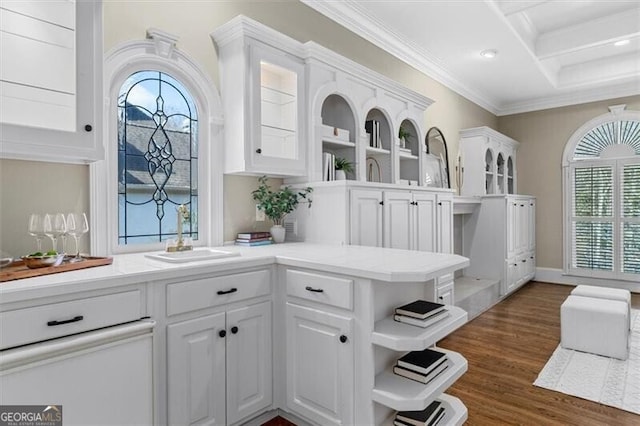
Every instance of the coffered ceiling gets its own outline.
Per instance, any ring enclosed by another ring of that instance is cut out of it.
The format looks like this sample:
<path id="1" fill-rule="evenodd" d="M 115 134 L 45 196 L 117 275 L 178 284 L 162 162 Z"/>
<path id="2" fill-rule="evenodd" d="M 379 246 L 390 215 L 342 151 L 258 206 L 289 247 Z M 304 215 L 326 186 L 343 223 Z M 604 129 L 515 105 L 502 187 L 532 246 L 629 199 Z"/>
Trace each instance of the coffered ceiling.
<path id="1" fill-rule="evenodd" d="M 306 4 L 497 115 L 504 115 L 631 95 L 640 94 L 640 0 L 474 0 L 454 1 L 432 0 L 300 0 Z M 482 57 L 479 52 L 494 49 L 497 53 L 493 59 Z"/>

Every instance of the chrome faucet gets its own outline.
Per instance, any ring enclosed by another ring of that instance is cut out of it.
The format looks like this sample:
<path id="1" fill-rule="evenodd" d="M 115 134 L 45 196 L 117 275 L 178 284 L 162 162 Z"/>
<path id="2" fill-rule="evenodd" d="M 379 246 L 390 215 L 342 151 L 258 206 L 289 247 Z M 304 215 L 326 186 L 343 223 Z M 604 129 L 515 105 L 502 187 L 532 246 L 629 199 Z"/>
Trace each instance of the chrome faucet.
<path id="1" fill-rule="evenodd" d="M 166 250 L 168 252 L 185 251 L 192 250 L 193 246 L 190 244 L 187 245 L 183 239 L 182 235 L 183 221 L 190 219 L 190 214 L 187 207 L 182 203 L 177 210 L 177 241 L 175 245 L 168 244 Z"/>

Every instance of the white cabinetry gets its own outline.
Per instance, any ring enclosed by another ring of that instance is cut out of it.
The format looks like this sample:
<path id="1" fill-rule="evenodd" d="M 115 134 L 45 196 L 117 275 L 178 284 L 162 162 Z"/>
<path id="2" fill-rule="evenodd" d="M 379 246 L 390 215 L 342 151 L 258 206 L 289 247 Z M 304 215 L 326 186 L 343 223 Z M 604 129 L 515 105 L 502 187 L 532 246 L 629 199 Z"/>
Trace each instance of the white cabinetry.
<path id="1" fill-rule="evenodd" d="M 310 242 L 347 244 L 407 249 L 448 253 L 452 253 L 453 229 L 452 203 L 453 197 L 450 190 L 419 188 L 410 189 L 391 185 L 368 184 L 349 181 L 311 183 L 307 186 L 314 187 L 313 208 L 296 210 L 285 221 L 295 224 L 297 234 L 290 234 L 289 238 Z"/>
<path id="2" fill-rule="evenodd" d="M 271 302 L 263 302 L 258 304 L 169 325 L 167 332 L 168 356 L 169 424 L 232 424 L 270 405 L 272 401 L 271 334 Z"/>
<path id="3" fill-rule="evenodd" d="M 513 291 L 535 276 L 535 200 L 532 196 L 516 195 L 492 196 L 483 197 L 480 209 L 474 212 L 470 221 L 474 226 L 470 230 L 470 240 L 468 244 L 468 255 L 472 259 L 471 264 L 465 271 L 467 275 L 484 279 L 499 279 L 501 283 L 500 295 L 505 295 Z"/>
<path id="4" fill-rule="evenodd" d="M 214 31 L 212 36 L 218 46 L 221 78 L 221 92 L 225 118 L 225 173 L 264 174 L 286 176 L 306 176 L 306 141 L 303 136 L 306 128 L 304 119 L 306 110 L 305 81 L 305 69 L 302 57 L 303 51 L 299 43 L 255 21 L 239 16 Z"/>
<path id="5" fill-rule="evenodd" d="M 272 327 L 271 300 L 241 303 L 247 299 L 271 297 L 270 270 L 258 270 L 241 273 L 167 284 L 166 311 L 170 319 L 188 314 L 189 319 L 174 321 L 167 326 L 167 415 L 169 424 L 234 424 L 272 405 Z"/>
<path id="6" fill-rule="evenodd" d="M 0 13 L 3 29 L 0 33 L 0 45 L 3 60 L 0 69 L 0 99 L 2 111 L 0 129 L 2 147 L 0 154 L 2 158 L 71 162 L 95 161 L 103 158 L 101 131 L 102 97 L 102 1 L 89 2 L 83 1 L 16 1 L 3 3 Z"/>
<path id="7" fill-rule="evenodd" d="M 461 196 L 479 196 L 495 194 L 515 194 L 517 189 L 516 174 L 516 153 L 519 143 L 512 139 L 488 127 L 478 127 L 460 131 L 460 151 L 462 178 Z"/>
<path id="8" fill-rule="evenodd" d="M 349 339 L 352 335 L 353 319 L 288 302 L 286 307 L 287 335 L 286 341 L 287 361 L 287 408 L 323 425 L 353 424 L 353 393 L 354 387 L 353 346 Z"/>
<path id="9" fill-rule="evenodd" d="M 285 273 L 287 301 L 286 306 L 286 349 L 287 408 L 319 424 L 325 425 L 332 424 L 337 425 L 354 424 L 354 356 L 353 335 L 354 319 L 350 312 L 353 308 L 353 280 L 328 274 L 292 269 L 287 269 Z M 338 308 L 338 313 L 331 312 Z"/>

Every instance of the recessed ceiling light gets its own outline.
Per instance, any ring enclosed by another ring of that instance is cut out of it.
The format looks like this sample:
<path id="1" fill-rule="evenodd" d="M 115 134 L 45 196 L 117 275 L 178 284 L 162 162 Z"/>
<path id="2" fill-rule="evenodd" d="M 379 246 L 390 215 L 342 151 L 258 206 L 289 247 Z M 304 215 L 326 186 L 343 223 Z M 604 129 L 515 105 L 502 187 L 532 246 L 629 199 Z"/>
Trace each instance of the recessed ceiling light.
<path id="1" fill-rule="evenodd" d="M 615 41 L 614 46 L 622 46 L 626 45 L 630 43 L 630 40 L 628 39 L 624 39 L 624 40 Z"/>
<path id="2" fill-rule="evenodd" d="M 497 50 L 493 49 L 488 49 L 480 52 L 480 55 L 485 58 L 490 59 L 491 59 L 497 56 L 498 52 Z"/>

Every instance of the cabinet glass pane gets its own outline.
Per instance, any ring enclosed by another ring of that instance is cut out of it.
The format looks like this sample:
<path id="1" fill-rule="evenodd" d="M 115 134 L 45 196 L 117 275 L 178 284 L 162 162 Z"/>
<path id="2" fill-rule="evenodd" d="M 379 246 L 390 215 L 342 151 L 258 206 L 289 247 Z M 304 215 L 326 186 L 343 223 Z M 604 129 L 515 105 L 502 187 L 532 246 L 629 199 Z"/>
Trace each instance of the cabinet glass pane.
<path id="1" fill-rule="evenodd" d="M 261 155 L 281 158 L 292 159 L 298 158 L 297 145 L 297 111 L 298 107 L 297 88 L 297 74 L 290 70 L 262 61 L 261 62 Z"/>

